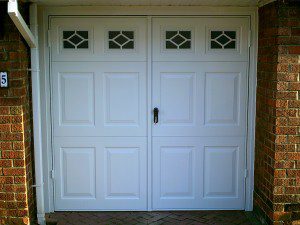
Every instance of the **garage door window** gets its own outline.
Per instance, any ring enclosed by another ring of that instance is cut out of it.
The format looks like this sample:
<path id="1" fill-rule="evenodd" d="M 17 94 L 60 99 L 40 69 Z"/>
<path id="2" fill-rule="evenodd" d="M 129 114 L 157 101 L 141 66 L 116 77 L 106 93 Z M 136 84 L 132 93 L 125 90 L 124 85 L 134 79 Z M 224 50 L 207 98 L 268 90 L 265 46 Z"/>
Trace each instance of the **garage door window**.
<path id="1" fill-rule="evenodd" d="M 109 49 L 134 49 L 134 31 L 109 31 Z"/>
<path id="2" fill-rule="evenodd" d="M 236 31 L 211 31 L 211 49 L 236 49 Z"/>
<path id="3" fill-rule="evenodd" d="M 88 37 L 88 31 L 76 31 L 72 30 L 74 31 L 63 31 L 63 45 L 64 49 L 87 49 L 89 48 Z"/>
<path id="4" fill-rule="evenodd" d="M 191 49 L 191 31 L 166 31 L 166 49 Z"/>

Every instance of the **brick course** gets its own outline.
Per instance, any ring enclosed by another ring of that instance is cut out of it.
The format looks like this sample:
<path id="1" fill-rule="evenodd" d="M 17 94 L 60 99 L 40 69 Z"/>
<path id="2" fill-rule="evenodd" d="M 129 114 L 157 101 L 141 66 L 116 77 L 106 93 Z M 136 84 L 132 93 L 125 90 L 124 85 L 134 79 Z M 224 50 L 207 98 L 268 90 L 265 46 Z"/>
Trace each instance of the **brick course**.
<path id="1" fill-rule="evenodd" d="M 35 210 L 34 191 L 32 187 L 33 181 L 33 174 L 32 169 L 33 165 L 32 154 L 31 129 L 32 130 L 30 90 L 30 73 L 28 72 L 30 55 L 26 42 L 22 38 L 15 26 L 7 14 L 7 2 L 0 2 L 0 71 L 7 71 L 9 78 L 9 88 L 0 88 L 0 224 L 34 224 Z M 20 3 L 19 7 L 24 17 L 28 20 L 28 4 Z"/>
<path id="2" fill-rule="evenodd" d="M 300 61 L 300 1 L 286 1 L 278 0 L 259 9 L 259 37 L 257 87 L 257 104 L 255 162 L 255 180 L 254 203 L 255 210 L 258 214 L 264 224 L 295 224 L 299 217 L 300 201 L 300 111 L 300 102 L 299 98 L 300 94 L 300 81 L 299 83 Z"/>

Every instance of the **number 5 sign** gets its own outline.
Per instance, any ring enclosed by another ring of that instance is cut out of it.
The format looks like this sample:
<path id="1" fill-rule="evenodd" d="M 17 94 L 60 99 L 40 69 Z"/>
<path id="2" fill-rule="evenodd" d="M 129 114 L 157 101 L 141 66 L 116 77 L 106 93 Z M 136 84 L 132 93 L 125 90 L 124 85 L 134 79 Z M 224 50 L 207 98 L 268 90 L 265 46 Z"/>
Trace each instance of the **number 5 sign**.
<path id="1" fill-rule="evenodd" d="M 0 72 L 1 83 L 1 87 L 8 87 L 8 77 L 7 72 Z"/>

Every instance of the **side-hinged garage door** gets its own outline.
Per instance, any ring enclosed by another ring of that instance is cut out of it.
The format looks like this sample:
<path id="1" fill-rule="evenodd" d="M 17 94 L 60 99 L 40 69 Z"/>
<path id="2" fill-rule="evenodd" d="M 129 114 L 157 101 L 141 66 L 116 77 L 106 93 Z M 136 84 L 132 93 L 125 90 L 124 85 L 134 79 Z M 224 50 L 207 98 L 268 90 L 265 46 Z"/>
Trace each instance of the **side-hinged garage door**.
<path id="1" fill-rule="evenodd" d="M 55 188 L 55 210 L 147 210 L 150 204 L 154 210 L 183 209 L 244 209 L 245 191 L 247 103 L 249 54 L 249 19 L 244 17 L 169 17 L 154 17 L 149 28 L 147 18 L 139 17 L 114 18 L 110 17 L 58 17 L 51 19 L 50 33 L 51 37 L 51 99 Z M 152 127 L 146 126 L 151 119 Z M 147 57 L 151 51 L 151 62 Z M 149 89 L 152 94 L 147 96 Z M 147 149 L 151 144 L 153 149 Z"/>
<path id="2" fill-rule="evenodd" d="M 55 210 L 145 210 L 147 206 L 146 185 L 147 150 L 146 103 L 146 75 L 147 67 L 146 63 L 147 23 L 146 18 L 53 18 L 51 22 L 51 75 L 52 97 L 53 137 L 55 184 Z"/>
<path id="3" fill-rule="evenodd" d="M 246 148 L 246 136 L 248 53 L 248 42 L 249 22 L 248 18 L 154 18 L 153 23 L 153 101 L 152 108 L 158 108 L 158 123 L 153 125 L 153 209 L 244 209 L 244 183 Z"/>

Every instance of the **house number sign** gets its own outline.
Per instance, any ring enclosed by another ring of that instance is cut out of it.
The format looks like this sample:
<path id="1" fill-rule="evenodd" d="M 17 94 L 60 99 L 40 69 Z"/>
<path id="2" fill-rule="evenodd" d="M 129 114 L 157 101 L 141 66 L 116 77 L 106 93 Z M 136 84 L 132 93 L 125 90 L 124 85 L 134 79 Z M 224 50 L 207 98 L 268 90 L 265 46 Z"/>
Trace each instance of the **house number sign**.
<path id="1" fill-rule="evenodd" d="M 7 72 L 0 72 L 1 84 L 1 88 L 4 87 L 2 88 L 7 87 L 8 87 L 8 77 Z"/>

